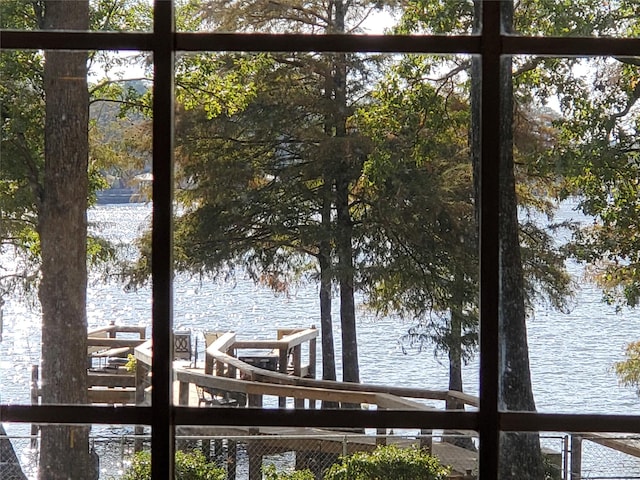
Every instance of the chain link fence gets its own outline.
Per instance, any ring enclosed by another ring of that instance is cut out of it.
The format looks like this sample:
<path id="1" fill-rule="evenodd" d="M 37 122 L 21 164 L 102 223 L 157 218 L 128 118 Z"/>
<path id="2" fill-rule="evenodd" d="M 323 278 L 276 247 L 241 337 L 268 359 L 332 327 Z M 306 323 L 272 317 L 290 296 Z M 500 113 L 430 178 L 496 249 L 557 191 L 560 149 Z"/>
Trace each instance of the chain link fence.
<path id="1" fill-rule="evenodd" d="M 586 435 L 576 435 L 572 438 L 570 455 L 572 467 L 571 474 L 568 480 L 633 480 L 640 479 L 640 437 L 636 436 L 584 434 Z"/>
<path id="2" fill-rule="evenodd" d="M 193 433 L 177 436 L 177 449 L 200 449 L 210 461 L 226 470 L 228 480 L 262 480 L 261 468 L 273 464 L 279 472 L 306 469 L 311 470 L 319 480 L 323 472 L 342 456 L 358 451 L 370 451 L 380 444 L 393 444 L 401 447 L 418 446 L 431 449 L 443 464 L 453 466 L 452 479 L 474 479 L 477 471 L 477 437 L 445 435 L 393 434 L 378 436 L 373 434 L 359 435 L 348 433 L 309 435 L 198 435 Z M 591 437 L 559 434 L 555 436 L 543 436 L 540 441 L 548 463 L 553 465 L 557 480 L 640 480 L 640 438 L 624 436 Z M 90 446 L 100 460 L 100 480 L 119 480 L 130 466 L 136 450 L 149 450 L 150 440 L 148 432 L 143 435 L 123 434 L 91 436 Z M 0 479 L 5 480 L 35 480 L 37 476 L 37 439 L 29 436 L 2 437 L 3 442 L 9 441 L 21 466 L 13 465 L 10 457 L 3 453 L 0 457 Z M 6 452 L 6 443 L 0 452 Z"/>

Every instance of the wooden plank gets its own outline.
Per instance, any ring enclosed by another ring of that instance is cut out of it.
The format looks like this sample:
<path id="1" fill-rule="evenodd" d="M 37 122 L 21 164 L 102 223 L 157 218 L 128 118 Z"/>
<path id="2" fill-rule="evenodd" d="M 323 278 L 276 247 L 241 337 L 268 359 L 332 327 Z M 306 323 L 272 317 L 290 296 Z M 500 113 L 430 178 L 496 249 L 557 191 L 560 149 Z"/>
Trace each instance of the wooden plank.
<path id="1" fill-rule="evenodd" d="M 455 398 L 463 401 L 466 405 L 470 405 L 475 407 L 479 407 L 479 398 L 475 396 L 461 392 L 452 390 L 447 391 L 447 396 Z"/>
<path id="2" fill-rule="evenodd" d="M 254 378 L 254 380 L 266 382 L 290 385 L 305 386 L 324 388 L 334 388 L 343 390 L 380 393 L 385 393 L 398 396 L 416 398 L 445 401 L 449 392 L 415 388 L 389 386 L 374 384 L 356 383 L 342 382 L 309 378 L 300 378 L 276 372 L 261 370 Z M 477 397 L 470 396 L 474 403 L 478 401 Z"/>
<path id="3" fill-rule="evenodd" d="M 88 336 L 100 336 L 100 334 L 105 333 L 109 334 L 112 333 L 137 333 L 140 337 L 140 338 L 144 339 L 146 334 L 146 327 L 142 326 L 113 325 L 108 326 L 99 328 L 88 331 Z"/>
<path id="4" fill-rule="evenodd" d="M 109 334 L 112 330 L 114 326 L 106 326 L 108 327 L 103 327 L 95 329 L 88 331 L 88 337 L 95 337 L 108 338 Z"/>
<path id="5" fill-rule="evenodd" d="M 377 404 L 379 394 L 368 392 L 358 392 L 335 389 L 330 389 L 272 384 L 221 377 L 212 376 L 176 368 L 175 376 L 177 380 L 196 384 L 202 386 L 227 391 L 245 393 L 251 395 L 267 395 L 303 399 L 308 399 L 348 403 L 360 403 Z M 397 408 L 425 409 L 429 407 L 403 399 L 394 399 L 391 395 L 386 396 L 382 395 L 379 399 L 386 405 L 393 405 Z"/>
<path id="6" fill-rule="evenodd" d="M 174 372 L 175 379 L 180 382 L 185 382 L 209 388 L 243 393 L 247 393 L 246 386 L 249 382 L 241 380 L 215 376 L 202 373 L 191 370 L 176 368 Z"/>
<path id="7" fill-rule="evenodd" d="M 205 349 L 207 348 L 219 338 L 226 332 L 220 331 L 204 331 L 203 334 L 205 341 Z"/>
<path id="8" fill-rule="evenodd" d="M 231 367 L 235 368 L 241 371 L 243 374 L 249 378 L 253 378 L 254 376 L 263 372 L 269 372 L 269 371 L 250 365 L 230 355 L 216 351 L 212 353 L 208 349 L 207 353 L 209 353 L 218 361 L 226 364 Z"/>
<path id="9" fill-rule="evenodd" d="M 137 361 L 144 363 L 150 370 L 152 363 L 152 354 L 151 347 L 152 349 L 152 344 L 151 340 L 147 340 L 143 343 L 134 349 L 134 354 Z"/>
<path id="10" fill-rule="evenodd" d="M 438 400 L 444 401 L 449 393 L 445 391 L 437 391 L 414 388 L 398 387 L 394 387 L 370 384 L 361 384 L 304 378 L 296 377 L 279 372 L 273 372 L 248 365 L 234 357 L 225 354 L 217 353 L 213 355 L 215 359 L 233 366 L 241 371 L 248 377 L 256 381 L 285 385 L 307 386 L 314 388 L 321 388 L 334 389 L 357 392 L 384 393 L 401 397 L 407 397 Z M 477 402 L 477 397 L 468 396 L 470 401 Z"/>
<path id="11" fill-rule="evenodd" d="M 100 350 L 92 353 L 89 355 L 93 358 L 119 357 L 124 358 L 126 354 L 133 353 L 135 347 L 121 347 L 117 348 L 112 348 L 105 350 Z"/>
<path id="12" fill-rule="evenodd" d="M 305 329 L 305 330 L 298 332 L 282 337 L 281 341 L 286 342 L 290 348 L 291 347 L 302 344 L 303 343 L 309 341 L 318 337 L 318 329 Z"/>
<path id="13" fill-rule="evenodd" d="M 116 374 L 96 372 L 88 372 L 88 386 L 120 387 L 135 387 L 136 383 L 135 376 L 134 374 Z"/>
<path id="14" fill-rule="evenodd" d="M 433 410 L 433 408 L 417 402 L 393 395 L 384 393 L 375 393 L 375 404 L 386 409 L 396 409 L 419 410 Z"/>
<path id="15" fill-rule="evenodd" d="M 126 388 L 118 389 L 88 389 L 88 398 L 89 402 L 94 403 L 117 404 L 135 404 L 135 389 Z"/>
<path id="16" fill-rule="evenodd" d="M 96 331 L 94 331 L 89 333 L 88 338 L 100 338 L 104 339 L 108 338 L 109 334 L 108 332 L 103 329 Z M 103 346 L 92 347 L 88 346 L 88 354 L 93 354 L 102 350 L 103 350 Z"/>
<path id="17" fill-rule="evenodd" d="M 631 445 L 632 439 L 626 440 L 618 436 L 614 438 L 607 437 L 606 435 L 594 433 L 582 435 L 582 439 L 591 441 L 612 449 L 640 459 L 640 447 L 637 439 L 633 442 L 637 445 Z"/>
<path id="18" fill-rule="evenodd" d="M 278 350 L 283 348 L 286 349 L 287 347 L 287 343 L 282 341 L 276 340 L 238 340 L 233 344 L 233 348 L 238 349 L 257 349 L 272 350 L 276 349 Z"/>
<path id="19" fill-rule="evenodd" d="M 376 399 L 376 395 L 366 392 L 353 392 L 307 387 L 290 386 L 286 385 L 265 384 L 254 382 L 247 382 L 246 391 L 250 394 L 259 394 L 302 399 L 309 399 L 328 401 L 347 403 L 365 403 L 374 404 Z"/>
<path id="20" fill-rule="evenodd" d="M 288 349 L 314 339 L 318 338 L 318 333 L 317 329 L 291 329 L 292 333 L 283 336 L 277 340 L 239 340 L 232 346 L 239 349 Z"/>
<path id="21" fill-rule="evenodd" d="M 277 334 L 276 336 L 278 340 L 280 340 L 285 336 L 300 332 L 301 331 L 305 330 L 305 328 L 278 328 L 277 330 Z"/>
<path id="22" fill-rule="evenodd" d="M 214 352 L 216 351 L 226 353 L 233 345 L 236 341 L 236 332 L 230 331 L 223 334 L 208 347 L 206 351 L 209 352 Z"/>
<path id="23" fill-rule="evenodd" d="M 103 338 L 87 337 L 87 346 L 101 346 L 107 348 L 132 347 L 136 347 L 144 343 L 146 341 L 143 339 L 133 339 L 111 338 Z"/>

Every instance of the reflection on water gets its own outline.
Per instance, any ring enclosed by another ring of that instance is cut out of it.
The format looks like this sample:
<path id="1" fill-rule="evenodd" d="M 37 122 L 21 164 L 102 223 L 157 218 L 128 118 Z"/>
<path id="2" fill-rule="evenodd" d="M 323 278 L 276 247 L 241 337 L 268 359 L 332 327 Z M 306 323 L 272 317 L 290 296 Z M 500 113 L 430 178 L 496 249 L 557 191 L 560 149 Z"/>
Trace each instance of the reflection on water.
<path id="1" fill-rule="evenodd" d="M 609 413 L 635 413 L 638 400 L 632 388 L 620 387 L 611 369 L 612 363 L 621 359 L 625 343 L 640 337 L 634 311 L 619 313 L 601 302 L 601 293 L 594 287 L 583 282 L 570 314 L 559 313 L 546 306 L 539 306 L 529 322 L 529 339 L 534 387 L 538 408 L 543 411 Z M 273 293 L 240 276 L 231 281 L 208 281 L 178 276 L 175 285 L 175 328 L 191 330 L 197 338 L 201 360 L 204 343 L 201 332 L 205 330 L 235 330 L 243 338 L 272 338 L 278 327 L 301 327 L 319 324 L 318 290 L 315 284 L 299 285 L 287 295 Z M 430 351 L 402 353 L 396 341 L 410 324 L 393 318 L 375 319 L 361 307 L 358 328 L 362 382 L 385 383 L 436 389 L 446 388 L 448 384 L 446 358 L 436 359 Z M 40 350 L 40 320 L 38 312 L 9 299 L 4 307 L 4 337 L 0 347 L 0 371 L 2 382 L 1 403 L 24 403 L 29 401 L 28 380 L 30 365 L 38 362 Z M 90 328 L 102 326 L 112 320 L 122 324 L 150 326 L 151 304 L 150 289 L 143 288 L 136 292 L 125 292 L 121 284 L 92 282 L 87 295 L 88 322 Z M 145 204 L 100 205 L 89 212 L 90 223 L 111 240 L 128 245 L 150 220 L 150 205 Z M 477 359 L 464 369 L 465 388 L 472 394 L 478 391 Z M 579 216 L 568 207 L 560 212 L 561 219 Z M 335 312 L 335 336 L 339 351 L 340 327 Z M 581 271 L 577 265 L 570 265 L 574 275 L 579 276 Z"/>
<path id="2" fill-rule="evenodd" d="M 582 413 L 636 413 L 638 400 L 632 388 L 620 387 L 611 369 L 613 363 L 621 359 L 625 343 L 640 337 L 636 312 L 618 312 L 601 302 L 601 293 L 595 288 L 583 282 L 571 314 L 563 314 L 539 305 L 529 323 L 532 375 L 537 406 L 540 411 Z M 182 329 L 190 329 L 198 339 L 199 359 L 203 359 L 203 330 L 236 330 L 241 338 L 274 338 L 278 327 L 302 327 L 319 324 L 318 290 L 315 284 L 300 285 L 287 295 L 273 293 L 240 276 L 232 282 L 212 282 L 178 276 L 175 285 L 175 327 Z M 430 352 L 402 354 L 396 340 L 410 325 L 393 318 L 374 319 L 361 308 L 358 329 L 362 382 L 404 385 L 434 389 L 447 389 L 448 377 L 446 358 L 438 359 Z M 38 312 L 9 298 L 4 307 L 4 333 L 0 348 L 1 403 L 29 403 L 30 365 L 38 363 L 40 351 L 40 318 Z M 90 328 L 102 326 L 112 320 L 122 324 L 150 326 L 151 299 L 149 288 L 143 288 L 136 292 L 127 292 L 117 283 L 104 284 L 92 282 L 87 295 L 88 321 Z M 109 239 L 129 244 L 150 220 L 150 206 L 143 204 L 100 205 L 89 212 L 89 220 Z M 464 369 L 465 388 L 470 394 L 478 391 L 477 359 Z M 338 361 L 340 332 L 338 317 L 334 312 Z M 568 207 L 560 212 L 561 219 L 579 216 Z M 570 265 L 575 276 L 582 275 L 579 266 Z M 340 311 L 337 303 L 333 312 Z"/>

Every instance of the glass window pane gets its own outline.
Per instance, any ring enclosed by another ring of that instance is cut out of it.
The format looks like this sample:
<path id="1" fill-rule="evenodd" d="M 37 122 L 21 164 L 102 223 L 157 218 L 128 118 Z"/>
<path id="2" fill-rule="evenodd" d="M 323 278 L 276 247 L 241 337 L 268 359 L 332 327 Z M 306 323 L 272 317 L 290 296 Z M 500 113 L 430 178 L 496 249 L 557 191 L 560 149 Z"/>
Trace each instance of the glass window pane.
<path id="1" fill-rule="evenodd" d="M 1 374 L 3 386 L 1 403 L 19 404 L 40 403 L 136 403 L 136 378 L 128 357 L 150 334 L 150 294 L 148 289 L 132 290 L 134 276 L 130 267 L 138 252 L 132 244 L 150 223 L 149 172 L 151 167 L 149 101 L 151 83 L 138 61 L 142 54 L 111 52 L 70 52 L 2 51 L 0 63 L 4 81 L 0 90 L 3 116 L 0 171 L 2 215 L 0 225 L 2 231 L 0 289 L 2 309 Z"/>
<path id="2" fill-rule="evenodd" d="M 535 36 L 578 37 L 637 37 L 640 33 L 640 24 L 638 20 L 640 12 L 637 2 L 633 0 L 624 0 L 613 2 L 592 1 L 566 2 L 557 0 L 543 3 L 531 1 L 516 2 L 514 10 L 514 32 L 520 35 Z"/>
<path id="3" fill-rule="evenodd" d="M 55 425 L 36 425 L 13 423 L 0 424 L 0 450 L 2 454 L 2 463 L 0 463 L 0 474 L 2 479 L 13 480 L 39 478 L 50 478 L 63 475 L 68 478 L 77 478 L 86 467 L 86 478 L 107 479 L 119 478 L 131 468 L 132 459 L 137 455 L 142 455 L 150 449 L 150 436 L 148 428 L 125 425 L 91 425 L 85 426 Z"/>
<path id="4" fill-rule="evenodd" d="M 505 281 L 502 302 L 503 365 L 503 407 L 512 410 L 533 409 L 533 399 L 538 410 L 549 412 L 636 414 L 637 374 L 627 368 L 637 356 L 637 332 L 633 307 L 637 303 L 638 221 L 638 155 L 637 142 L 640 113 L 633 93 L 639 69 L 624 58 L 572 59 L 516 57 L 513 61 L 514 100 L 512 172 L 515 176 L 519 240 L 506 228 L 501 231 L 501 241 L 509 263 L 502 264 Z M 514 204 L 508 205 L 505 200 L 502 206 L 502 222 L 513 222 Z M 502 168 L 504 187 L 513 197 L 514 187 L 507 184 L 509 169 Z"/>
<path id="5" fill-rule="evenodd" d="M 638 437 L 633 435 L 610 433 L 588 433 L 542 432 L 538 433 L 506 432 L 501 435 L 501 479 L 520 478 L 542 478 L 563 479 L 634 478 L 640 475 L 640 453 L 638 449 Z M 544 476 L 527 477 L 536 471 L 544 471 Z"/>
<path id="6" fill-rule="evenodd" d="M 265 385 L 264 400 L 252 400 L 246 385 L 250 379 L 268 380 L 272 372 L 303 378 L 270 382 L 312 387 L 314 378 L 334 382 L 330 388 L 341 389 L 341 381 L 416 388 L 415 399 L 445 400 L 447 389 L 477 393 L 478 380 L 475 354 L 477 334 L 477 248 L 469 132 L 469 100 L 465 85 L 470 57 L 376 56 L 334 54 L 180 54 L 177 66 L 175 267 L 175 336 L 190 342 L 181 366 L 195 366 L 204 376 L 216 372 L 226 380 L 210 380 L 183 392 L 197 404 L 234 404 L 254 401 L 265 407 L 309 407 L 309 403 Z M 344 396 L 334 401 L 403 409 L 402 402 L 390 403 Z M 465 408 L 449 397 L 448 408 Z M 331 401 L 327 395 L 310 400 Z"/>
<path id="7" fill-rule="evenodd" d="M 314 35 L 334 34 L 379 35 L 384 33 L 393 34 L 450 34 L 465 35 L 479 30 L 473 26 L 474 7 L 472 2 L 415 2 L 403 6 L 370 2 L 351 3 L 347 2 L 306 2 L 299 5 L 291 3 L 266 3 L 255 1 L 242 2 L 231 7 L 224 2 L 217 1 L 209 2 L 184 2 L 176 7 L 176 27 L 178 31 L 195 32 L 210 31 L 232 33 L 300 33 Z"/>
<path id="8" fill-rule="evenodd" d="M 151 1 L 145 0 L 113 0 L 107 1 L 89 0 L 64 0 L 45 2 L 28 2 L 20 0 L 7 0 L 0 2 L 0 28 L 14 30 L 71 30 L 94 31 L 151 31 L 153 20 L 153 6 Z"/>

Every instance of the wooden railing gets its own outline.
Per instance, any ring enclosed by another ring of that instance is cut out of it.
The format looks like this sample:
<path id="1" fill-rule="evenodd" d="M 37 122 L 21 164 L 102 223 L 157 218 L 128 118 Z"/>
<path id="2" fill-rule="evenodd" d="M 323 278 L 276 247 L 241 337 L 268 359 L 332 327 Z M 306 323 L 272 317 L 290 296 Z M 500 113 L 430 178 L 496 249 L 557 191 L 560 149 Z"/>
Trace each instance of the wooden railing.
<path id="1" fill-rule="evenodd" d="M 303 342 L 311 339 L 315 329 L 308 330 L 283 335 L 280 341 L 237 341 L 235 332 L 224 333 L 206 349 L 205 376 L 210 376 L 216 371 L 215 379 L 236 379 L 239 374 L 240 379 L 261 383 L 263 388 L 267 388 L 266 384 L 300 388 L 297 390 L 290 390 L 291 395 L 278 395 L 281 399 L 291 397 L 298 400 L 296 407 L 303 407 L 303 400 L 318 400 L 349 403 L 367 403 L 384 408 L 413 409 L 422 404 L 404 398 L 422 399 L 446 401 L 450 399 L 455 399 L 468 406 L 478 407 L 479 401 L 477 397 L 456 391 L 445 391 L 355 383 L 320 380 L 303 375 L 295 375 L 296 371 L 307 373 L 299 364 L 294 353 L 293 375 L 286 374 L 286 366 L 281 359 L 277 372 L 268 370 L 247 364 L 230 353 L 239 348 L 266 348 L 279 349 L 280 357 L 291 348 L 298 348 Z M 227 390 L 242 388 L 241 383 L 230 383 L 214 385 L 207 381 L 202 386 Z M 386 400 L 374 401 L 369 397 L 361 402 L 357 400 L 359 393 L 385 395 Z M 330 398 L 313 396 L 311 392 L 323 392 L 321 391 L 343 392 Z M 310 347 L 310 365 L 315 365 L 315 350 Z M 300 396 L 306 387 L 310 395 L 306 397 Z M 314 402 L 309 402 L 309 408 L 315 408 Z M 267 395 L 277 395 L 272 393 L 263 393 Z M 280 389 L 281 393 L 288 390 Z M 387 405 L 390 401 L 394 406 Z M 389 400 L 392 396 L 395 400 Z M 256 404 L 261 402 L 254 400 Z"/>

